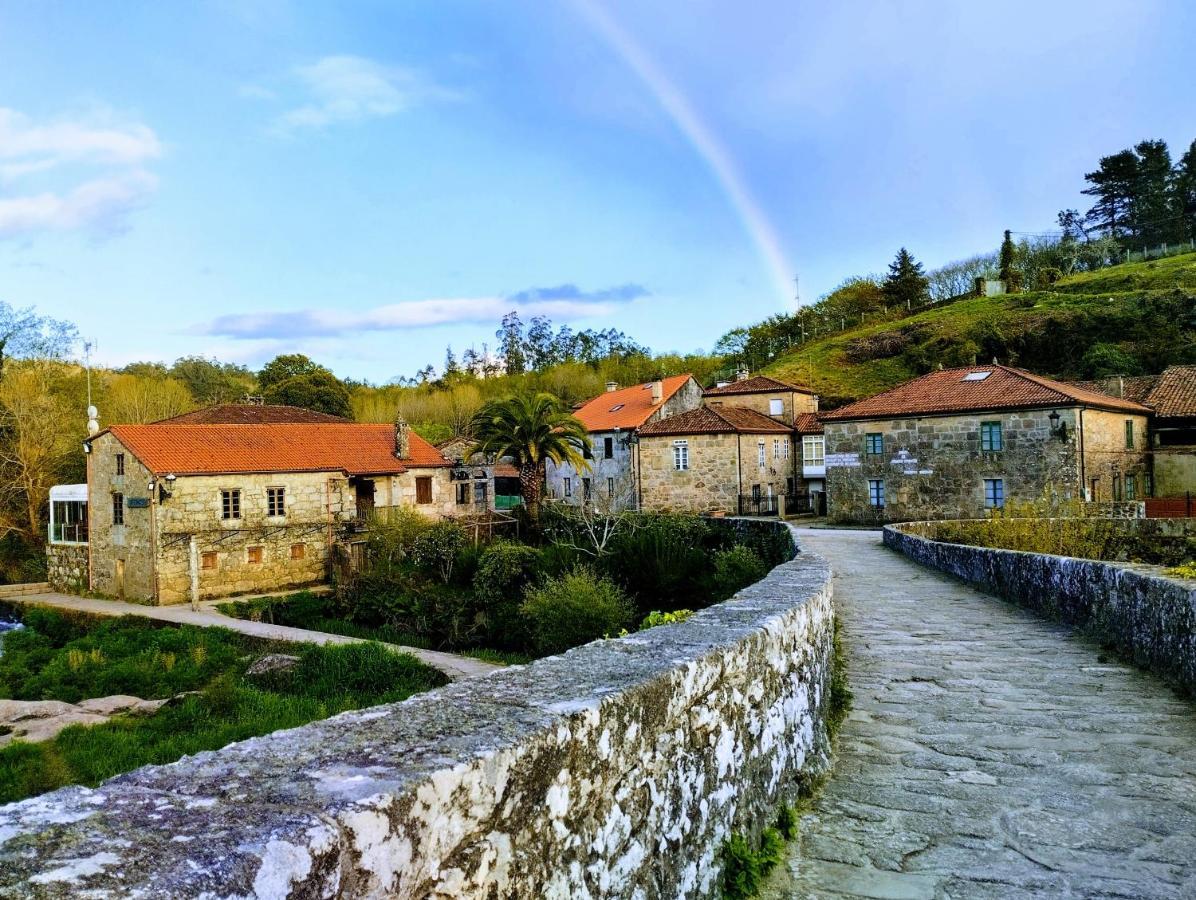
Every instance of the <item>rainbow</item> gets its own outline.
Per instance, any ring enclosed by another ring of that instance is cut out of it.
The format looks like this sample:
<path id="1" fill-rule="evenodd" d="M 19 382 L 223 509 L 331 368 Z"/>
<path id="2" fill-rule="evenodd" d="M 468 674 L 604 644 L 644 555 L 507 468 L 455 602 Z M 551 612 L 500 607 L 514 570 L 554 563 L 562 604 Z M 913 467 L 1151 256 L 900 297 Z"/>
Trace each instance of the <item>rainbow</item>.
<path id="1" fill-rule="evenodd" d="M 639 44 L 594 0 L 572 0 L 577 10 L 614 52 L 637 76 L 653 95 L 661 107 L 707 165 L 738 216 L 761 258 L 783 308 L 788 308 L 791 301 L 793 270 L 786 257 L 775 229 L 748 187 L 726 148 L 701 118 L 683 93 L 659 68 Z"/>

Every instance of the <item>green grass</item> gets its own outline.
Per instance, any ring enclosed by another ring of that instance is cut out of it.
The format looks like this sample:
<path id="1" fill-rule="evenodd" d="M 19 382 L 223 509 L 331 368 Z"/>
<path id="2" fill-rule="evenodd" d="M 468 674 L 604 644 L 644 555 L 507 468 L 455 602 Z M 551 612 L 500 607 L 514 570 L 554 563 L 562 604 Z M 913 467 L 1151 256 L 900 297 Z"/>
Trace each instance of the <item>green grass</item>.
<path id="1" fill-rule="evenodd" d="M 0 661 L 0 696 L 22 699 L 57 699 L 69 702 L 116 693 L 158 698 L 196 691 L 148 716 L 119 717 L 99 726 L 66 728 L 54 740 L 33 744 L 18 742 L 0 749 L 0 804 L 70 784 L 94 785 L 107 778 L 146 764 L 167 763 L 186 755 L 323 718 L 349 709 L 394 702 L 445 683 L 444 676 L 408 655 L 395 653 L 375 644 L 325 646 L 266 643 L 222 629 L 200 629 L 187 626 L 158 627 L 132 617 L 105 621 L 95 626 L 47 610 L 29 610 L 24 629 L 7 633 Z M 248 679 L 243 672 L 256 659 L 269 652 L 285 652 L 301 657 L 296 669 Z"/>
<path id="2" fill-rule="evenodd" d="M 940 363 L 947 367 L 988 362 L 995 356 L 1004 363 L 1069 378 L 1093 376 L 1083 356 L 1095 343 L 1109 343 L 1128 355 L 1140 373 L 1155 373 L 1170 364 L 1196 363 L 1196 254 L 1189 253 L 1154 261 L 1129 263 L 1062 279 L 1050 290 L 987 298 L 971 298 L 867 324 L 814 341 L 778 357 L 764 371 L 768 374 L 811 386 L 827 400 L 827 406 L 877 393 L 935 368 Z M 872 355 L 866 350 L 871 342 L 888 338 L 891 349 Z"/>

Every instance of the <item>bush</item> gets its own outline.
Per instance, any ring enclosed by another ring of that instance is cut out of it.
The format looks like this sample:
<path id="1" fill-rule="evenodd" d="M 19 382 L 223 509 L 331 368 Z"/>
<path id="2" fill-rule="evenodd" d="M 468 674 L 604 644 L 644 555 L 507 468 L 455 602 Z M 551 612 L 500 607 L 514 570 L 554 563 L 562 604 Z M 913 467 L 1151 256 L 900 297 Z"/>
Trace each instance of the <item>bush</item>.
<path id="1" fill-rule="evenodd" d="M 527 588 L 521 610 L 527 621 L 536 650 L 545 655 L 557 653 L 619 631 L 628 625 L 634 616 L 634 607 L 618 585 L 587 568 L 579 566 L 562 577 L 547 580 L 537 586 Z"/>
<path id="2" fill-rule="evenodd" d="M 665 613 L 654 611 L 644 618 L 639 627 L 640 631 L 663 625 L 678 624 L 687 620 L 693 616 L 694 611 L 686 609 Z"/>
<path id="3" fill-rule="evenodd" d="M 730 597 L 740 590 L 762 579 L 767 574 L 768 569 L 763 560 L 748 546 L 738 545 L 718 552 L 714 555 L 712 565 L 713 573 L 712 577 L 713 593 L 716 601 Z"/>
<path id="4" fill-rule="evenodd" d="M 484 629 L 489 641 L 499 646 L 511 648 L 526 646 L 526 637 L 520 615 L 520 605 L 525 590 L 540 573 L 540 553 L 533 547 L 504 540 L 494 541 L 482 554 L 473 582 L 474 598 L 484 619 Z"/>
<path id="5" fill-rule="evenodd" d="M 623 587 L 637 601 L 640 617 L 656 609 L 669 610 L 693 606 L 693 597 L 705 594 L 710 545 L 717 540 L 707 523 L 694 515 L 643 514 L 636 526 L 617 535 L 608 546 L 610 553 L 599 562 L 603 572 Z"/>
<path id="6" fill-rule="evenodd" d="M 454 523 L 446 520 L 434 523 L 416 536 L 411 546 L 411 557 L 415 564 L 425 571 L 437 574 L 446 585 L 450 582 L 455 564 L 459 555 L 464 549 L 467 543 L 467 538 L 463 529 Z"/>

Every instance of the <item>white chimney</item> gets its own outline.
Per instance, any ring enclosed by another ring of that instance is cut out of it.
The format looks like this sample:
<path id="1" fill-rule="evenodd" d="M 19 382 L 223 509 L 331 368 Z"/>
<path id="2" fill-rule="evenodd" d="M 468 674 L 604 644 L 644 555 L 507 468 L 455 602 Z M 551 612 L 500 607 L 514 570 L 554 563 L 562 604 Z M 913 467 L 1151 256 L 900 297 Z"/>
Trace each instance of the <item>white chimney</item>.
<path id="1" fill-rule="evenodd" d="M 606 392 L 614 392 L 618 390 L 618 383 L 613 381 L 608 381 L 605 385 Z"/>
<path id="2" fill-rule="evenodd" d="M 652 381 L 650 386 L 651 390 L 651 401 L 652 405 L 657 405 L 661 403 L 663 399 L 663 381 L 661 380 Z"/>
<path id="3" fill-rule="evenodd" d="M 749 379 L 750 375 L 749 370 L 745 367 L 738 370 L 736 376 L 736 381 L 745 381 Z"/>

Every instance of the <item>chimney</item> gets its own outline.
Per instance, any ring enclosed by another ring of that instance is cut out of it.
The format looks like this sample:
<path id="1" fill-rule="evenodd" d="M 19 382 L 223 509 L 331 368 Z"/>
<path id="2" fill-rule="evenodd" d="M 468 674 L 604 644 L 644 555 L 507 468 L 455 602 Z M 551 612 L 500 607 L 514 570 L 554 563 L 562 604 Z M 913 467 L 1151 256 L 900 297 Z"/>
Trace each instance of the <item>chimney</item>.
<path id="1" fill-rule="evenodd" d="M 406 459 L 410 457 L 410 429 L 406 420 L 401 415 L 397 415 L 395 422 L 395 456 L 399 459 Z"/>
<path id="2" fill-rule="evenodd" d="M 1118 375 L 1118 388 L 1117 397 L 1124 399 L 1124 376 Z"/>
<path id="3" fill-rule="evenodd" d="M 663 401 L 663 380 L 655 380 L 650 384 L 651 392 L 651 403 L 653 406 L 658 405 Z"/>
<path id="4" fill-rule="evenodd" d="M 606 392 L 614 392 L 618 390 L 619 386 L 617 382 L 612 381 L 608 381 L 605 385 Z"/>
<path id="5" fill-rule="evenodd" d="M 749 370 L 745 367 L 738 369 L 736 376 L 736 381 L 745 381 L 749 379 L 750 375 Z"/>

